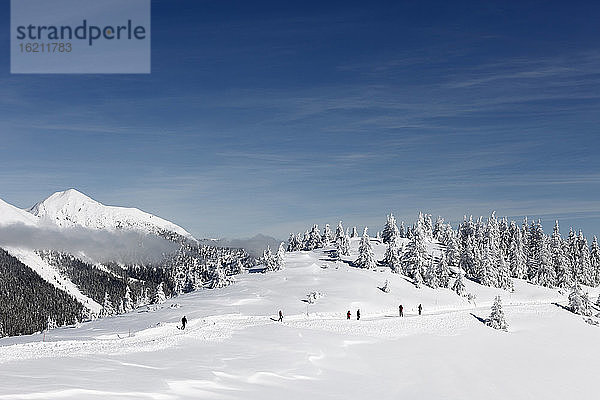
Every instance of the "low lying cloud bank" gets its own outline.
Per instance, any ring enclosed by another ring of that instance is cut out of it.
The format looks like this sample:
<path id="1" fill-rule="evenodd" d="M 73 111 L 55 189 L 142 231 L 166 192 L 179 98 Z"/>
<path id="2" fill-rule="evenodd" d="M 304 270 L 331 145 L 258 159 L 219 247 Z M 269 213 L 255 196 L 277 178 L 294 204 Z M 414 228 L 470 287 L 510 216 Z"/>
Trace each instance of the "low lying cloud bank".
<path id="1" fill-rule="evenodd" d="M 0 247 L 10 247 L 34 250 L 53 250 L 65 252 L 85 258 L 92 262 L 103 262 L 112 261 L 122 263 L 139 263 L 156 262 L 162 260 L 164 256 L 177 250 L 176 244 L 160 237 L 133 231 L 115 231 L 95 230 L 81 227 L 63 228 L 52 226 L 43 226 L 39 227 L 22 224 L 13 224 L 5 226 L 0 226 Z"/>

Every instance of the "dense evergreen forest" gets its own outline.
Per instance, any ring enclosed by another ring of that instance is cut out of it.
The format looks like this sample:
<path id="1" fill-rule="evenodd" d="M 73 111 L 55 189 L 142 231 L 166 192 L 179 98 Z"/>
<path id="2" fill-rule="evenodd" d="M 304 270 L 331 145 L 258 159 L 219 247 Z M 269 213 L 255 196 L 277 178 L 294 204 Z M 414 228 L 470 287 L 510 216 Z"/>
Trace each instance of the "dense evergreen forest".
<path id="1" fill-rule="evenodd" d="M 2 249 L 0 249 L 0 337 L 34 333 L 53 326 L 59 326 L 71 324 L 81 320 L 86 315 L 83 305 L 65 292 L 58 289 L 43 279 L 35 272 Z"/>

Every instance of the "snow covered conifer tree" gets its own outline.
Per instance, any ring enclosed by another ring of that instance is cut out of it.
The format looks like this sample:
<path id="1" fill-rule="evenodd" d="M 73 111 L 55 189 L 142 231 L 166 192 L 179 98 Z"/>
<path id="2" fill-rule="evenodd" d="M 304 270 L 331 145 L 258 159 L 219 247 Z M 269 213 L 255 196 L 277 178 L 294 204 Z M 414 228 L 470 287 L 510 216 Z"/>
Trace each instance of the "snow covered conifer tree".
<path id="1" fill-rule="evenodd" d="M 399 229 L 399 237 L 402 238 L 406 238 L 406 231 L 404 223 L 402 220 Z"/>
<path id="2" fill-rule="evenodd" d="M 389 282 L 390 281 L 386 279 L 386 280 L 382 288 L 380 289 L 385 293 L 389 293 L 390 291 Z"/>
<path id="3" fill-rule="evenodd" d="M 490 317 L 486 321 L 486 325 L 495 329 L 502 330 L 507 330 L 508 328 L 502 308 L 502 305 L 500 296 L 496 296 L 494 302 L 492 306 L 491 313 Z"/>
<path id="4" fill-rule="evenodd" d="M 275 266 L 276 270 L 279 270 L 283 268 L 285 264 L 285 258 L 284 260 L 285 250 L 284 244 L 282 241 L 275 256 Z"/>
<path id="5" fill-rule="evenodd" d="M 301 250 L 302 247 L 298 237 L 294 233 L 290 233 L 289 239 L 288 240 L 288 244 L 287 251 L 290 252 Z"/>
<path id="6" fill-rule="evenodd" d="M 396 240 L 391 240 L 388 244 L 384 258 L 383 263 L 390 268 L 392 272 L 397 273 L 401 273 L 401 262 L 399 249 Z"/>
<path id="7" fill-rule="evenodd" d="M 591 270 L 593 277 L 593 285 L 596 286 L 600 285 L 600 247 L 596 236 L 593 237 L 592 245 L 590 251 L 590 260 Z"/>
<path id="8" fill-rule="evenodd" d="M 440 286 L 439 284 L 439 280 L 436 272 L 436 266 L 435 266 L 432 258 L 430 258 L 426 268 L 424 279 L 423 279 L 425 284 L 430 287 L 434 289 L 436 289 Z"/>
<path id="9" fill-rule="evenodd" d="M 137 299 L 136 306 L 137 307 L 150 304 L 151 302 L 150 296 L 149 296 L 148 292 L 148 288 L 144 286 L 141 290 L 139 295 Z"/>
<path id="10" fill-rule="evenodd" d="M 416 269 L 414 272 L 413 277 L 413 282 L 416 288 L 421 288 L 424 283 L 424 280 L 423 275 L 420 269 Z"/>
<path id="11" fill-rule="evenodd" d="M 357 229 L 355 225 L 352 229 L 350 236 L 350 238 L 354 238 L 358 236 Z"/>
<path id="12" fill-rule="evenodd" d="M 448 288 L 449 286 L 450 273 L 448 265 L 446 261 L 446 257 L 443 252 L 437 264 L 436 273 L 439 282 L 439 286 L 444 288 Z"/>
<path id="13" fill-rule="evenodd" d="M 555 271 L 556 282 L 556 286 L 560 288 L 566 288 L 572 286 L 572 275 L 569 270 L 568 260 L 565 254 L 565 244 L 561 237 L 559 229 L 558 219 L 555 223 L 554 230 L 550 242 L 550 250 L 552 261 L 552 265 Z"/>
<path id="14" fill-rule="evenodd" d="M 572 312 L 579 315 L 588 316 L 592 315 L 592 311 L 590 307 L 590 301 L 587 293 L 582 293 L 580 286 L 576 283 L 572 291 L 569 296 L 569 307 Z"/>
<path id="15" fill-rule="evenodd" d="M 303 250 L 307 250 L 307 248 L 309 245 L 310 238 L 310 234 L 309 230 L 306 230 L 302 238 L 301 243 L 301 249 Z"/>
<path id="16" fill-rule="evenodd" d="M 579 251 L 579 270 L 580 282 L 586 285 L 590 286 L 594 286 L 594 271 L 592 271 L 590 249 L 587 240 L 584 236 L 582 231 L 580 231 L 577 239 L 578 243 Z"/>
<path id="17" fill-rule="evenodd" d="M 437 240 L 443 243 L 444 242 L 442 239 L 442 234 L 445 229 L 444 224 L 444 220 L 445 219 L 440 216 L 438 216 L 435 223 L 433 227 L 432 236 L 433 234 L 433 239 Z"/>
<path id="18" fill-rule="evenodd" d="M 59 326 L 58 325 L 54 319 L 49 316 L 48 317 L 46 325 L 46 329 L 48 330 L 55 329 Z M 111 313 L 110 315 L 112 315 Z"/>
<path id="19" fill-rule="evenodd" d="M 544 244 L 544 234 L 540 220 L 531 222 L 531 227 L 529 231 L 529 245 L 527 263 L 527 274 L 529 279 L 533 281 L 537 273 L 537 269 L 541 267 L 541 260 Z"/>
<path id="20" fill-rule="evenodd" d="M 532 280 L 533 283 L 539 285 L 547 287 L 553 287 L 556 283 L 556 275 L 555 270 L 552 264 L 552 257 L 549 246 L 548 240 L 545 236 L 542 239 L 542 245 L 539 251 L 539 258 L 537 268 L 534 276 Z"/>
<path id="21" fill-rule="evenodd" d="M 509 250 L 511 239 L 511 235 L 508 222 L 505 216 L 500 221 L 499 225 L 500 241 L 500 247 L 501 253 L 507 263 L 510 258 Z"/>
<path id="22" fill-rule="evenodd" d="M 445 257 L 447 264 L 451 266 L 458 266 L 460 261 L 460 253 L 458 239 L 456 235 L 452 234 L 449 238 L 446 248 Z"/>
<path id="23" fill-rule="evenodd" d="M 460 296 L 461 296 L 465 293 L 466 287 L 463 281 L 463 276 L 462 272 L 459 272 L 457 277 L 451 289 L 455 292 Z"/>
<path id="24" fill-rule="evenodd" d="M 343 232 L 336 241 L 336 247 L 339 255 L 342 256 L 349 256 L 350 254 L 350 244 L 349 237 L 344 233 Z"/>
<path id="25" fill-rule="evenodd" d="M 338 225 L 335 232 L 335 239 L 336 243 L 342 236 L 345 236 L 345 232 L 342 223 L 342 221 L 339 221 Z"/>
<path id="26" fill-rule="evenodd" d="M 431 214 L 421 214 L 420 216 L 420 220 L 422 220 L 422 228 L 426 239 L 431 240 L 429 241 L 433 240 L 433 225 L 432 221 Z"/>
<path id="27" fill-rule="evenodd" d="M 496 261 L 491 252 L 489 244 L 486 244 L 481 261 L 478 265 L 477 272 L 475 277 L 480 284 L 487 286 L 497 286 L 497 271 L 494 267 L 495 261 Z"/>
<path id="28" fill-rule="evenodd" d="M 308 236 L 307 240 L 304 244 L 304 250 L 308 250 L 308 251 L 323 247 L 323 244 L 320 232 L 318 225 L 314 224 L 312 228 L 308 234 Z"/>
<path id="29" fill-rule="evenodd" d="M 423 215 L 420 213 L 412 236 L 408 243 L 406 251 L 403 255 L 403 259 L 402 259 L 404 274 L 416 280 L 420 280 L 422 284 L 425 275 L 429 256 L 427 253 L 425 245 L 425 235 L 422 224 Z"/>
<path id="30" fill-rule="evenodd" d="M 512 277 L 520 279 L 526 278 L 526 261 L 524 253 L 524 245 L 522 239 L 522 231 L 517 226 L 514 221 L 511 221 L 509 229 L 510 234 L 509 251 L 509 267 Z"/>
<path id="31" fill-rule="evenodd" d="M 525 260 L 528 260 L 529 242 L 530 235 L 528 222 L 528 218 L 524 216 L 524 218 L 521 229 L 521 234 L 523 246 L 523 251 Z"/>
<path id="32" fill-rule="evenodd" d="M 123 300 L 123 306 L 124 312 L 128 312 L 134 309 L 134 303 L 131 296 L 131 290 L 128 284 L 126 286 L 125 294 Z"/>
<path id="33" fill-rule="evenodd" d="M 383 229 L 382 236 L 383 243 L 387 244 L 388 243 L 393 240 L 396 241 L 399 236 L 399 232 L 398 228 L 396 224 L 396 219 L 391 212 L 387 217 L 387 221 Z"/>
<path id="34" fill-rule="evenodd" d="M 109 292 L 105 292 L 105 295 L 102 308 L 100 312 L 100 317 L 104 317 L 111 316 L 116 314 L 116 311 L 108 293 Z"/>
<path id="35" fill-rule="evenodd" d="M 358 258 L 355 263 L 355 264 L 361 268 L 370 269 L 374 269 L 377 265 L 371 244 L 370 239 L 367 233 L 367 228 L 365 227 L 363 235 L 360 242 L 359 249 L 359 254 Z"/>
<path id="36" fill-rule="evenodd" d="M 217 260 L 217 264 L 212 271 L 212 279 L 209 288 L 214 289 L 225 287 L 231 284 L 232 280 L 227 276 L 220 260 Z M 274 258 L 271 253 L 271 259 L 274 263 Z M 270 248 L 269 251 L 270 253 Z"/>
<path id="37" fill-rule="evenodd" d="M 508 265 L 505 261 L 503 256 L 500 256 L 498 260 L 497 273 L 497 287 L 501 288 L 505 290 L 513 289 L 513 282 L 510 275 L 510 270 Z"/>
<path id="38" fill-rule="evenodd" d="M 467 238 L 464 245 L 462 246 L 460 255 L 459 264 L 459 268 L 463 270 L 467 276 L 475 277 L 477 273 L 478 263 L 479 261 L 475 255 L 476 247 L 473 242 L 473 238 Z"/>
<path id="39" fill-rule="evenodd" d="M 326 224 L 322 238 L 322 242 L 323 246 L 327 246 L 331 244 L 333 240 L 331 229 L 329 224 Z"/>
<path id="40" fill-rule="evenodd" d="M 276 260 L 270 248 L 271 247 L 267 245 L 267 249 L 263 250 L 263 255 L 261 259 L 261 261 L 265 267 L 265 272 L 274 271 L 277 269 Z"/>
<path id="41" fill-rule="evenodd" d="M 160 282 L 156 290 L 156 294 L 154 298 L 154 304 L 161 304 L 165 302 L 166 301 L 166 297 L 163 286 L 163 282 Z"/>

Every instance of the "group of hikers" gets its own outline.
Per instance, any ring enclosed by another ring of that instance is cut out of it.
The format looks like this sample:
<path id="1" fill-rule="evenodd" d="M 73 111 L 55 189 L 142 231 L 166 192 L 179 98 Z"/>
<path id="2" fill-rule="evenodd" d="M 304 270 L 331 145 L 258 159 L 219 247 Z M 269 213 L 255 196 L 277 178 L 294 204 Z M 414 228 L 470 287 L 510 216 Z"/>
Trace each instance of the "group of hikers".
<path id="1" fill-rule="evenodd" d="M 187 323 L 187 319 L 184 315 L 181 321 L 182 325 L 180 329 L 183 330 L 185 329 Z M 279 310 L 278 315 L 279 317 L 277 321 L 279 322 L 283 322 L 283 314 L 281 310 Z M 403 309 L 403 305 L 399 305 L 399 316 L 402 317 L 404 316 Z M 356 314 L 356 319 L 359 320 L 361 316 L 360 309 L 357 309 Z M 418 312 L 420 316 L 422 313 L 422 304 L 418 304 Z M 351 312 L 352 311 L 348 310 L 346 315 L 348 321 L 351 319 Z"/>
<path id="2" fill-rule="evenodd" d="M 399 316 L 403 318 L 404 314 L 403 309 L 404 311 L 403 305 L 399 305 Z M 418 314 L 421 315 L 422 315 L 422 304 L 419 304 L 418 307 Z M 351 318 L 351 312 L 349 309 L 346 314 L 347 320 L 350 320 Z M 357 309 L 356 315 L 356 319 L 359 320 L 360 320 L 360 309 Z"/>
<path id="3" fill-rule="evenodd" d="M 403 309 L 403 305 L 399 305 L 399 316 L 402 317 L 404 316 Z M 421 315 L 422 315 L 422 304 L 419 304 L 417 308 L 418 310 L 418 314 Z"/>
<path id="4" fill-rule="evenodd" d="M 348 320 L 352 319 L 351 318 L 351 312 L 352 311 L 348 310 L 346 315 Z M 356 316 L 358 321 L 359 319 L 360 321 L 360 309 L 357 309 Z"/>

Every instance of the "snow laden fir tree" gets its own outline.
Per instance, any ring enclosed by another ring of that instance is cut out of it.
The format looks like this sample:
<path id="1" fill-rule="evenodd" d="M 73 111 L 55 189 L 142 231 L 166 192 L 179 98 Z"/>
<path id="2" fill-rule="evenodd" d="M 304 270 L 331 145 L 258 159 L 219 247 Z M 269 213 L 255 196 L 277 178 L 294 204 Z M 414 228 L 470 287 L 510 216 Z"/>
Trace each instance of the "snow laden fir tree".
<path id="1" fill-rule="evenodd" d="M 336 229 L 335 240 L 335 244 L 337 251 L 337 256 L 350 256 L 350 237 L 346 234 L 342 225 L 342 221 L 339 221 L 338 225 Z"/>
<path id="2" fill-rule="evenodd" d="M 496 296 L 491 310 L 491 314 L 486 321 L 486 325 L 495 329 L 502 330 L 508 330 L 508 325 L 505 319 L 504 313 L 502 309 L 502 305 L 500 296 Z"/>
<path id="3" fill-rule="evenodd" d="M 269 246 L 264 251 L 262 256 L 261 261 L 264 266 L 264 272 L 276 271 L 282 269 L 285 262 L 284 258 L 285 252 L 285 244 L 282 242 L 280 245 L 276 254 L 273 254 Z"/>
<path id="4" fill-rule="evenodd" d="M 370 238 L 367 232 L 368 229 L 365 227 L 360 243 L 358 251 L 359 251 L 358 259 L 355 261 L 355 265 L 361 268 L 368 269 L 372 269 L 376 268 L 377 264 L 371 243 L 370 242 Z"/>

